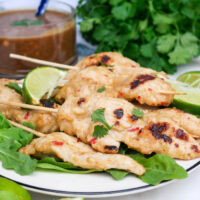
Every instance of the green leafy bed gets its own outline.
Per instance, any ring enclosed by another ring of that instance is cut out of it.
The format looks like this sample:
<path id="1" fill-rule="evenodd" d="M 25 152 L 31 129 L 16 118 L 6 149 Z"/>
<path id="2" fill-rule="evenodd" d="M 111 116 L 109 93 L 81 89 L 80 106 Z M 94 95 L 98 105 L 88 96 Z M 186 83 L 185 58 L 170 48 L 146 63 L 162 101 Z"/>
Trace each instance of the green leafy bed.
<path id="1" fill-rule="evenodd" d="M 177 1 L 171 0 L 93 0 L 79 0 L 79 4 L 77 10 L 77 14 L 83 20 L 80 24 L 80 29 L 84 38 L 93 44 L 97 44 L 98 46 L 96 52 L 107 51 L 118 51 L 126 56 L 139 62 L 143 66 L 152 68 L 158 71 L 164 70 L 168 73 L 172 73 L 176 71 L 176 65 L 185 64 L 200 54 L 199 42 L 200 36 L 200 0 L 181 0 Z"/>
<path id="2" fill-rule="evenodd" d="M 4 168 L 13 170 L 17 173 L 21 175 L 27 175 L 32 173 L 36 170 L 51 170 L 66 173 L 81 174 L 85 174 L 95 172 L 102 173 L 102 170 L 90 170 L 82 169 L 73 165 L 69 163 L 59 162 L 51 157 L 46 157 L 40 160 L 31 157 L 27 155 L 24 155 L 18 152 L 19 148 L 28 144 L 32 141 L 34 137 L 32 134 L 25 131 L 19 128 L 13 127 L 4 116 L 0 112 L 0 159 Z M 145 174 L 137 178 L 141 178 L 141 180 L 149 184 L 155 185 L 159 183 L 164 180 L 175 179 L 181 179 L 187 177 L 187 172 L 180 166 L 175 162 L 175 160 L 165 155 L 156 154 L 146 157 L 146 156 L 132 150 L 128 149 L 126 145 L 122 144 L 120 149 L 120 153 L 128 155 L 140 163 L 144 166 L 146 170 Z M 119 180 L 124 178 L 129 173 L 124 171 L 112 169 L 105 172 L 111 175 L 115 180 Z M 34 128 L 33 124 L 27 123 L 22 124 L 30 128 Z"/>

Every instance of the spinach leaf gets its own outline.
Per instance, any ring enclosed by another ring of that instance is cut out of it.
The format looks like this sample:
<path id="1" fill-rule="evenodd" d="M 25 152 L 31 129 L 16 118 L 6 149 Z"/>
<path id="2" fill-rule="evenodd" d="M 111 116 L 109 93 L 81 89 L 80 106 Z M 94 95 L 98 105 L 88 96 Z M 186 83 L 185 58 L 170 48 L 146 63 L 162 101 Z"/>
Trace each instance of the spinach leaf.
<path id="1" fill-rule="evenodd" d="M 29 156 L 28 155 L 24 155 L 20 153 L 15 150 L 13 150 L 13 140 L 6 140 L 8 141 L 1 142 L 0 145 L 0 159 L 2 162 L 2 166 L 6 169 L 11 169 L 15 170 L 15 172 L 21 175 L 25 175 L 33 173 L 35 170 L 37 162 L 37 160 L 33 159 Z"/>
<path id="2" fill-rule="evenodd" d="M 46 163 L 38 163 L 37 166 L 38 169 L 43 169 L 57 171 L 68 173 L 75 174 L 86 174 L 95 172 L 99 172 L 103 170 L 78 170 L 66 169 L 52 164 Z"/>
<path id="3" fill-rule="evenodd" d="M 0 129 L 4 128 L 8 128 L 12 127 L 8 120 L 6 119 L 2 113 L 0 113 Z"/>
<path id="4" fill-rule="evenodd" d="M 46 157 L 38 161 L 38 163 L 46 163 L 54 165 L 65 169 L 80 169 L 80 168 L 73 165 L 71 163 L 63 162 L 56 161 L 55 158 L 50 157 Z"/>
<path id="5" fill-rule="evenodd" d="M 149 158 L 148 159 L 144 157 L 144 155 L 137 153 L 139 154 L 131 155 L 129 156 L 131 157 L 137 161 L 145 167 L 146 171 L 140 178 L 145 182 L 152 185 L 156 185 L 160 183 L 161 181 L 173 179 L 183 179 L 187 177 L 187 173 L 184 168 L 177 164 L 174 159 L 166 155 L 158 154 L 155 155 Z"/>
<path id="6" fill-rule="evenodd" d="M 122 170 L 117 170 L 113 169 L 111 170 L 106 170 L 106 172 L 110 174 L 115 180 L 120 180 L 124 178 L 127 174 L 128 174 L 130 173 Z"/>

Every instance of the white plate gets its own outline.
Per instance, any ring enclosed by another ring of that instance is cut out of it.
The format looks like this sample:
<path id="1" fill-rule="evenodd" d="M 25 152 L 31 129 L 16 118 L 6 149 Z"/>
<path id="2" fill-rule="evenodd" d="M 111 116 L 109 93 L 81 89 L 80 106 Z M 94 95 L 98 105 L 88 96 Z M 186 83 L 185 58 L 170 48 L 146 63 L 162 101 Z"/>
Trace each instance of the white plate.
<path id="1" fill-rule="evenodd" d="M 0 175 L 7 178 L 11 179 L 20 184 L 29 190 L 41 193 L 59 196 L 80 196 L 89 198 L 92 197 L 100 198 L 101 197 L 105 197 L 118 196 L 132 194 L 154 189 L 165 185 L 174 181 L 166 181 L 156 186 L 147 185 L 133 175 L 129 175 L 120 181 L 115 181 L 110 175 L 103 173 L 96 173 L 84 175 L 76 174 L 69 174 L 53 172 L 41 171 L 36 171 L 31 175 L 25 176 L 21 176 L 17 174 L 13 171 L 4 169 L 0 164 Z M 174 78 L 178 75 L 187 71 L 197 70 L 200 71 L 200 60 L 195 60 L 187 66 L 182 66 L 178 71 L 173 77 Z M 189 173 L 200 165 L 200 158 L 189 161 L 177 161 L 177 163 L 184 167 Z"/>
<path id="2" fill-rule="evenodd" d="M 97 173 L 85 175 L 75 174 L 69 174 L 53 172 L 39 171 L 34 172 L 32 175 L 25 176 L 21 176 L 17 174 L 13 171 L 4 169 L 0 165 L 0 175 L 15 181 L 29 190 L 41 193 L 59 196 L 80 196 L 89 198 L 92 197 L 100 198 L 101 197 L 107 197 L 125 195 L 132 194 L 154 189 L 165 185 L 173 181 L 167 181 L 155 186 L 148 185 L 144 183 L 133 175 L 129 175 L 121 181 L 115 181 L 110 175 L 103 173 Z M 176 161 L 189 172 L 198 167 L 200 164 L 200 159 L 196 159 L 191 161 Z"/>

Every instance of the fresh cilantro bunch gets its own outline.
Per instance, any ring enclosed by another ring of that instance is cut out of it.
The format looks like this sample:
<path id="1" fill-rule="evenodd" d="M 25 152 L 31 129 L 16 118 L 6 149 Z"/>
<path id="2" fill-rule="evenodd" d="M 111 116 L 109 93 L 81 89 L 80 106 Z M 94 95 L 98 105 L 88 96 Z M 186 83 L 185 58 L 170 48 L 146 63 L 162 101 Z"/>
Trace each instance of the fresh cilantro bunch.
<path id="1" fill-rule="evenodd" d="M 80 0 L 77 9 L 77 14 L 82 20 L 80 27 L 83 37 L 90 43 L 99 45 L 95 52 L 108 51 L 119 51 L 124 55 L 139 62 L 143 66 L 152 68 L 158 71 L 162 70 L 168 73 L 175 73 L 177 65 L 184 64 L 190 61 L 195 57 L 200 56 L 200 0 L 116 0 Z"/>

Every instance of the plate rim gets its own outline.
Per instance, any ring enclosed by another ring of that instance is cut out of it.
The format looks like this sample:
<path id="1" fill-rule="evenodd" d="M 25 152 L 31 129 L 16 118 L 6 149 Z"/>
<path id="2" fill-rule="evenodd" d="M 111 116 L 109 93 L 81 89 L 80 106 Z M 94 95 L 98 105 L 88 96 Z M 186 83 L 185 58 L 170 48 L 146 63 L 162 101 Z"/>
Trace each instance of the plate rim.
<path id="1" fill-rule="evenodd" d="M 31 191 L 43 194 L 54 195 L 58 196 L 62 196 L 69 195 L 73 197 L 85 197 L 89 198 L 96 197 L 98 198 L 120 196 L 136 193 L 138 193 L 152 189 L 157 189 L 155 188 L 161 187 L 167 184 L 177 181 L 179 179 L 164 181 L 157 185 L 156 186 L 147 184 L 142 186 L 131 188 L 124 189 L 120 190 L 104 191 L 92 192 L 81 192 L 75 191 L 57 190 L 40 187 L 34 186 L 20 182 L 21 181 L 16 181 L 12 179 L 0 174 L 0 176 L 6 178 L 15 182 L 19 184 L 25 188 Z M 187 169 L 185 170 L 189 173 L 196 169 L 200 166 L 200 160 L 198 161 Z"/>

